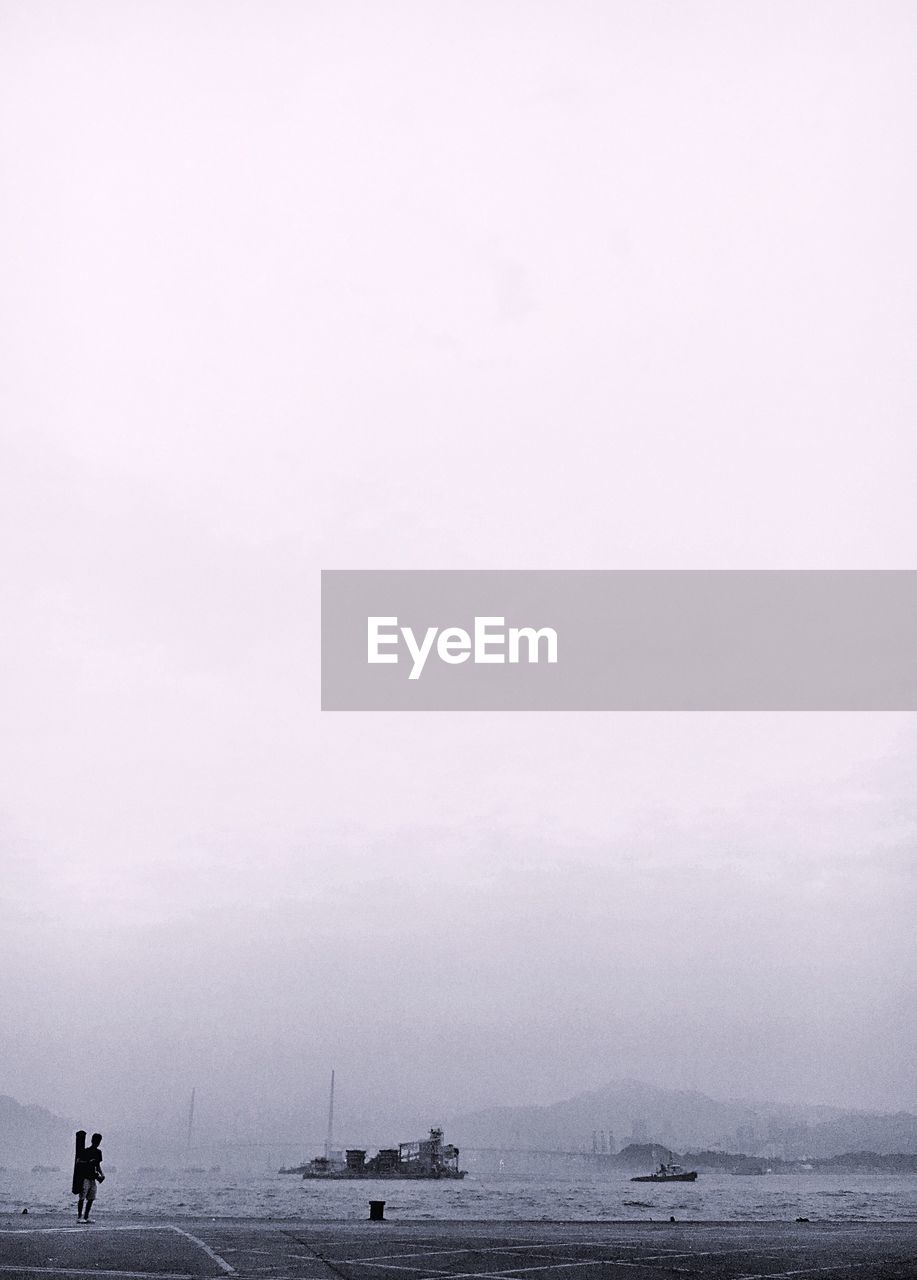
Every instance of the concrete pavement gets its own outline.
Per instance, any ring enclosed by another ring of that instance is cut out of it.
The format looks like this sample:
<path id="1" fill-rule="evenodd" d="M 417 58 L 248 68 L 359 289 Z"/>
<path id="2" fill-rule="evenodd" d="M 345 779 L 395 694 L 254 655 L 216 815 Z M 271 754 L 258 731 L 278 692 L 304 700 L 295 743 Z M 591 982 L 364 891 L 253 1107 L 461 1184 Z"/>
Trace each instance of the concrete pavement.
<path id="1" fill-rule="evenodd" d="M 917 1221 L 886 1223 L 744 1223 L 594 1222 L 590 1223 L 314 1222 L 215 1219 L 131 1220 L 101 1219 L 87 1226 L 52 1214 L 0 1219 L 0 1280 L 34 1280 L 38 1277 L 80 1280 L 103 1276 L 115 1280 L 225 1280 L 226 1276 L 260 1280 L 651 1280 L 696 1277 L 726 1280 L 917 1280 Z"/>

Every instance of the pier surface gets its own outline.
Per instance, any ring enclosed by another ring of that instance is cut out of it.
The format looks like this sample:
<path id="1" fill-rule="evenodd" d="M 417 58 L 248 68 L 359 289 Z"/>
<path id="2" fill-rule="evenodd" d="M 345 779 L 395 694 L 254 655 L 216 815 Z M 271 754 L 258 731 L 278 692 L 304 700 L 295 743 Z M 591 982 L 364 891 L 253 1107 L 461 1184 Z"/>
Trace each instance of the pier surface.
<path id="1" fill-rule="evenodd" d="M 651 1280 L 708 1277 L 720 1280 L 917 1280 L 917 1221 L 821 1223 L 583 1222 L 532 1223 L 460 1222 L 311 1222 L 216 1219 L 132 1220 L 111 1217 L 83 1226 L 56 1214 L 0 1218 L 0 1280 L 34 1280 L 38 1277 L 84 1280 L 95 1276 L 121 1280 L 222 1280 L 232 1276 L 262 1280 Z"/>

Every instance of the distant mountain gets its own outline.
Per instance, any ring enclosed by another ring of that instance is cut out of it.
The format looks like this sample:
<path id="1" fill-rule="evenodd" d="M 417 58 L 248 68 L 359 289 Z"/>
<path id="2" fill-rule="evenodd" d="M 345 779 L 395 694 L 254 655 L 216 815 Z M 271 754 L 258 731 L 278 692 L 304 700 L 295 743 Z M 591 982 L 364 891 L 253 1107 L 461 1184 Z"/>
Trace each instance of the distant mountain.
<path id="1" fill-rule="evenodd" d="M 75 1126 L 68 1121 L 39 1106 L 31 1105 L 25 1106 L 8 1096 L 0 1094 L 0 1165 L 15 1168 L 30 1167 L 37 1163 L 63 1165 L 72 1154 Z"/>
<path id="2" fill-rule="evenodd" d="M 594 1130 L 612 1130 L 617 1147 L 629 1142 L 656 1142 L 683 1148 L 733 1139 L 739 1127 L 753 1125 L 758 1116 L 750 1106 L 740 1103 L 722 1103 L 696 1091 L 666 1090 L 627 1078 L 597 1090 L 546 1106 L 500 1107 L 460 1116 L 449 1127 L 459 1145 L 474 1146 L 500 1145 L 558 1150 L 590 1147 Z"/>
<path id="3" fill-rule="evenodd" d="M 828 1157 L 850 1151 L 869 1150 L 881 1153 L 917 1153 L 917 1116 L 904 1112 L 889 1114 L 854 1112 L 823 1106 L 792 1107 L 764 1102 L 720 1101 L 696 1091 L 668 1090 L 626 1078 L 599 1089 L 545 1106 L 498 1107 L 459 1116 L 449 1122 L 449 1135 L 460 1147 L 538 1150 L 591 1150 L 594 1139 L 602 1149 L 602 1131 L 612 1132 L 616 1149 L 628 1143 L 657 1143 L 678 1150 L 710 1148 L 790 1158 Z"/>
<path id="4" fill-rule="evenodd" d="M 867 1151 L 884 1155 L 899 1154 L 917 1155 L 917 1115 L 902 1111 L 890 1114 L 859 1112 L 845 1113 L 835 1119 L 811 1126 L 806 1137 L 807 1154 L 814 1157 L 825 1158 L 851 1152 Z"/>

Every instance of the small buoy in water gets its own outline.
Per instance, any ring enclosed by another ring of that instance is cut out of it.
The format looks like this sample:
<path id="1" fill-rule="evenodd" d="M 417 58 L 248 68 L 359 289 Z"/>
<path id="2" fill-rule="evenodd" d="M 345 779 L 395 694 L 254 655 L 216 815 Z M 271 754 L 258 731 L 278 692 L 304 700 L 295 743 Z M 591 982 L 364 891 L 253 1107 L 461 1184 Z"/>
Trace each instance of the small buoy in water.
<path id="1" fill-rule="evenodd" d="M 23 1215 L 28 1215 L 28 1211 L 29 1212 L 27 1208 L 25 1208 L 21 1211 Z"/>
<path id="2" fill-rule="evenodd" d="M 673 1223 L 676 1221 L 675 1217 L 671 1215 L 669 1221 Z"/>

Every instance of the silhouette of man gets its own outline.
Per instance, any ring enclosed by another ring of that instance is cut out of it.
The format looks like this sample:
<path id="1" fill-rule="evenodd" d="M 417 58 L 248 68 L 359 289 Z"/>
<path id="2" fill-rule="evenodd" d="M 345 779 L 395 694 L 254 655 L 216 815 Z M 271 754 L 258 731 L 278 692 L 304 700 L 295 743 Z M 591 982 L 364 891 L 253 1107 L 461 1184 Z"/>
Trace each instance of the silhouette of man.
<path id="1" fill-rule="evenodd" d="M 90 1146 L 85 1149 L 80 1161 L 80 1170 L 82 1174 L 82 1185 L 78 1200 L 78 1218 L 88 1223 L 92 1220 L 90 1214 L 94 1204 L 98 1184 L 105 1180 L 101 1167 L 102 1155 L 100 1144 L 103 1136 L 96 1132 L 92 1137 Z"/>

